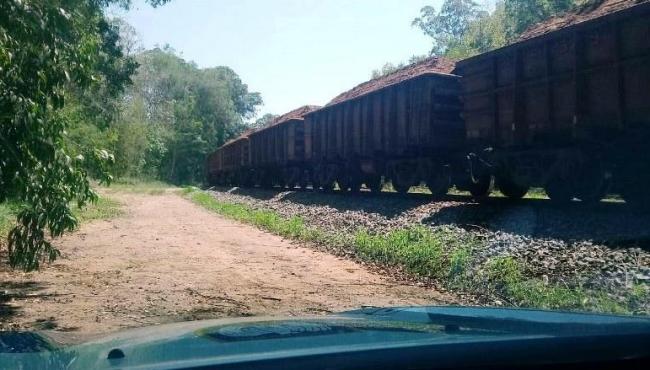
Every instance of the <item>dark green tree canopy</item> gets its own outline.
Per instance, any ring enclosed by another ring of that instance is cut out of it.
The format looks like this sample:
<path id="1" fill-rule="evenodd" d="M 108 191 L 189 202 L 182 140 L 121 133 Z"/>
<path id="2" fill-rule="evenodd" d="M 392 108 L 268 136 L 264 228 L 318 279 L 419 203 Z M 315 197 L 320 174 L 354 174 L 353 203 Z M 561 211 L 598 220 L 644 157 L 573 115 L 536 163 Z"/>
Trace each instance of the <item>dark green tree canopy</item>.
<path id="1" fill-rule="evenodd" d="M 142 142 L 136 145 L 142 149 L 134 153 L 133 146 L 116 148 L 116 160 L 119 168 L 126 171 L 120 175 L 132 173 L 146 173 L 151 176 L 176 183 L 193 183 L 203 180 L 204 160 L 208 153 L 245 129 L 247 120 L 254 115 L 262 100 L 259 93 L 249 92 L 247 87 L 233 70 L 227 67 L 200 69 L 193 63 L 185 61 L 168 46 L 143 52 L 137 56 L 139 67 L 133 78 L 134 84 L 127 91 L 123 100 L 121 122 L 130 124 L 121 126 L 121 130 L 130 130 L 129 138 L 141 137 Z"/>
<path id="2" fill-rule="evenodd" d="M 42 258 L 53 260 L 59 252 L 47 241 L 45 231 L 55 237 L 76 226 L 77 222 L 69 205 L 73 201 L 80 205 L 97 198 L 89 185 L 88 172 L 92 166 L 105 182 L 111 179 L 103 170 L 105 163 L 113 158 L 105 149 L 95 148 L 84 155 L 74 155 L 66 140 L 66 131 L 70 123 L 63 110 L 69 99 L 84 101 L 88 91 L 100 91 L 106 96 L 114 96 L 123 91 L 136 67 L 134 61 L 124 56 L 118 41 L 118 32 L 106 19 L 104 11 L 109 5 L 130 6 L 130 0 L 7 0 L 0 2 L 0 202 L 10 198 L 17 199 L 24 205 L 18 217 L 18 224 L 9 235 L 9 261 L 12 266 L 29 270 L 37 268 Z M 149 0 L 152 5 L 161 5 L 166 0 Z M 83 104 L 91 111 L 95 108 L 92 104 Z"/>

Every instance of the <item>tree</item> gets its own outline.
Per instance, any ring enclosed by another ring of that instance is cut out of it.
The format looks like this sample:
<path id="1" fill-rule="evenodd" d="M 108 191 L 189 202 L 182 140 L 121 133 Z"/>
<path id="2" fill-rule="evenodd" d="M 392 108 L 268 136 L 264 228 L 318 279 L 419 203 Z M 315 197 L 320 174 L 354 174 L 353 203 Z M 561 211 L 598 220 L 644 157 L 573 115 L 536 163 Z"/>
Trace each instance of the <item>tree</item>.
<path id="1" fill-rule="evenodd" d="M 245 129 L 244 120 L 253 116 L 262 101 L 259 93 L 251 92 L 232 69 L 225 67 L 201 69 L 194 64 L 181 59 L 171 47 L 162 47 L 140 53 L 137 57 L 139 67 L 133 79 L 134 83 L 125 95 L 120 119 L 122 130 L 132 126 L 135 131 L 141 133 L 140 126 L 144 127 L 145 136 L 139 135 L 137 140 L 126 140 L 116 148 L 115 154 L 118 165 L 124 158 L 124 166 L 116 166 L 128 170 L 123 173 L 146 173 L 164 180 L 176 183 L 196 183 L 203 179 L 204 160 L 209 152 Z M 137 165 L 139 169 L 132 168 L 135 164 L 130 158 L 143 158 Z M 141 105 L 136 110 L 134 105 Z"/>
<path id="2" fill-rule="evenodd" d="M 436 11 L 433 7 L 429 6 L 422 8 L 419 16 L 411 23 L 432 38 L 433 46 L 431 54 L 444 56 L 455 59 L 462 59 L 500 47 L 504 46 L 513 41 L 530 26 L 547 18 L 570 10 L 583 3 L 596 0 L 501 0 L 497 2 L 493 12 L 489 13 L 481 9 L 476 2 L 469 0 L 445 0 L 440 11 Z"/>
<path id="3" fill-rule="evenodd" d="M 412 25 L 416 26 L 433 39 L 432 55 L 444 55 L 446 51 L 456 43 L 465 33 L 473 22 L 487 15 L 485 11 L 481 10 L 478 4 L 472 0 L 445 0 L 439 12 L 432 6 L 426 6 L 421 9 L 420 16 L 413 20 Z"/>
<path id="4" fill-rule="evenodd" d="M 112 158 L 107 151 L 99 148 L 75 156 L 66 139 L 66 131 L 70 124 L 70 113 L 64 110 L 71 95 L 81 100 L 88 98 L 87 92 L 97 89 L 108 96 L 119 94 L 128 83 L 135 68 L 133 61 L 125 57 L 117 41 L 120 37 L 104 16 L 104 9 L 111 4 L 128 7 L 129 0 L 56 0 L 52 1 L 30 0 L 5 0 L 0 3 L 0 202 L 10 198 L 20 200 L 23 206 L 17 218 L 17 224 L 8 237 L 9 262 L 11 266 L 31 270 L 38 268 L 42 259 L 53 260 L 60 254 L 46 238 L 46 230 L 54 237 L 77 226 L 77 222 L 69 205 L 73 201 L 80 206 L 97 198 L 88 181 L 88 168 L 93 168 L 106 181 L 111 179 L 105 175 L 105 164 Z M 148 0 L 154 6 L 162 4 L 167 0 Z M 95 108 L 84 103 L 84 107 Z"/>
<path id="5" fill-rule="evenodd" d="M 505 9 L 503 3 L 497 3 L 495 9 L 492 14 L 481 17 L 470 23 L 468 27 L 460 38 L 456 42 L 452 43 L 446 51 L 445 56 L 452 59 L 459 60 L 495 49 L 506 45 L 508 41 L 505 27 L 506 21 Z"/>
<path id="6" fill-rule="evenodd" d="M 428 57 L 425 55 L 414 55 L 409 59 L 408 63 L 404 62 L 400 62 L 399 64 L 395 65 L 389 62 L 383 65 L 381 69 L 377 69 L 373 70 L 371 74 L 371 78 L 374 79 L 396 72 L 396 71 L 405 67 L 410 64 L 421 62 Z"/>
<path id="7" fill-rule="evenodd" d="M 258 119 L 249 126 L 252 128 L 257 129 L 266 127 L 272 123 L 272 121 L 278 117 L 278 115 L 267 113 Z"/>
<path id="8" fill-rule="evenodd" d="M 548 18 L 554 15 L 565 12 L 574 8 L 579 2 L 575 0 L 504 0 L 505 11 L 505 15 L 508 22 L 506 24 L 508 36 L 512 39 L 515 38 L 532 25 Z"/>

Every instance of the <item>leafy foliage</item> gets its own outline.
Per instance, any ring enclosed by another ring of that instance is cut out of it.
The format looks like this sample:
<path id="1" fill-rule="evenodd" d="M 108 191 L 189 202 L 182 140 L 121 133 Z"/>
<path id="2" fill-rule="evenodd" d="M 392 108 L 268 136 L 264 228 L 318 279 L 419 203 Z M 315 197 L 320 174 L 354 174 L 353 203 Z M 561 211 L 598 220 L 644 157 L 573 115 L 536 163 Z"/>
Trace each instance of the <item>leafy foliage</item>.
<path id="1" fill-rule="evenodd" d="M 117 32 L 104 17 L 103 9 L 112 4 L 128 7 L 128 0 L 70 0 L 64 1 L 8 0 L 0 2 L 0 203 L 9 199 L 17 200 L 24 205 L 18 214 L 17 226 L 9 233 L 9 264 L 28 270 L 38 269 L 41 259 L 53 260 L 60 254 L 46 238 L 46 230 L 54 237 L 77 226 L 77 219 L 69 208 L 72 200 L 80 206 L 97 199 L 87 179 L 91 168 L 102 181 L 110 181 L 110 177 L 105 173 L 106 165 L 112 158 L 108 151 L 98 148 L 75 149 L 70 146 L 65 134 L 71 124 L 70 117 L 74 113 L 64 111 L 71 96 L 83 102 L 91 96 L 110 97 L 120 93 L 128 82 L 135 68 L 135 63 L 124 56 L 119 45 Z M 93 115 L 101 117 L 103 110 L 93 111 L 98 105 L 82 104 Z M 153 5 L 161 5 L 166 0 L 150 0 Z"/>
<path id="2" fill-rule="evenodd" d="M 116 175 L 121 176 L 137 176 L 142 174 L 174 183 L 195 183 L 203 179 L 204 160 L 208 152 L 243 130 L 245 120 L 252 117 L 262 101 L 259 93 L 250 92 L 234 71 L 226 67 L 201 69 L 177 56 L 173 49 L 165 47 L 143 52 L 137 55 L 139 67 L 133 79 L 135 83 L 127 92 L 121 104 L 121 115 L 114 129 L 120 139 L 115 148 L 116 162 Z"/>
<path id="3" fill-rule="evenodd" d="M 412 25 L 419 27 L 424 33 L 432 38 L 433 42 L 432 54 L 441 55 L 460 38 L 466 33 L 472 23 L 486 16 L 486 12 L 481 10 L 478 4 L 472 0 L 446 0 L 438 13 L 433 6 L 426 6 L 421 9 L 420 16 L 413 21 Z"/>
<path id="4" fill-rule="evenodd" d="M 105 9 L 109 6 L 129 7 L 129 0 L 71 0 L 65 1 L 11 0 L 0 3 L 0 203 L 10 200 L 21 205 L 17 215 L 17 225 L 8 235 L 9 264 L 27 270 L 37 269 L 44 260 L 52 261 L 60 254 L 48 240 L 76 227 L 80 219 L 71 209 L 72 202 L 80 207 L 99 199 L 90 184 L 89 177 L 108 184 L 113 176 L 146 175 L 180 183 L 198 181 L 202 176 L 204 158 L 206 153 L 243 129 L 245 119 L 251 118 L 261 101 L 259 94 L 250 92 L 231 68 L 221 67 L 202 70 L 178 57 L 169 49 L 140 52 L 134 30 L 123 21 L 107 19 Z M 156 7 L 167 0 L 149 0 Z"/>
<path id="5" fill-rule="evenodd" d="M 568 11 L 579 3 L 575 0 L 505 0 L 504 5 L 505 11 L 510 21 L 507 25 L 507 31 L 508 35 L 515 37 L 523 32 L 532 25 L 550 17 L 550 16 Z"/>
<path id="6" fill-rule="evenodd" d="M 427 58 L 427 55 L 414 55 L 409 58 L 408 62 L 401 62 L 397 64 L 390 63 L 390 62 L 383 65 L 382 68 L 373 70 L 371 74 L 371 78 L 374 79 L 390 74 L 396 71 L 405 67 L 409 64 L 417 63 Z"/>
<path id="7" fill-rule="evenodd" d="M 557 14 L 565 12 L 585 3 L 598 0 L 498 0 L 492 13 L 483 9 L 477 2 L 470 0 L 445 0 L 439 12 L 433 6 L 427 6 L 421 9 L 420 14 L 411 24 L 432 38 L 433 47 L 431 53 L 435 55 L 442 55 L 456 59 L 462 59 L 503 46 L 513 41 L 530 26 Z"/>
<path id="8" fill-rule="evenodd" d="M 262 128 L 268 126 L 272 121 L 278 117 L 278 115 L 267 113 L 261 117 L 256 120 L 251 126 L 253 128 Z"/>

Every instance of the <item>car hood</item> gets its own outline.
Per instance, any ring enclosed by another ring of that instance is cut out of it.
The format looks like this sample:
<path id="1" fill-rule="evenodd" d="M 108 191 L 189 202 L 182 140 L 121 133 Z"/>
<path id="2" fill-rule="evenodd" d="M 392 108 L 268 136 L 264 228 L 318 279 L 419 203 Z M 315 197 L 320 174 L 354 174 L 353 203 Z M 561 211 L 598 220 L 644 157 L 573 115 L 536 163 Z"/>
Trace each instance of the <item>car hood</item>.
<path id="1" fill-rule="evenodd" d="M 481 343 L 530 338 L 549 338 L 639 333 L 650 334 L 650 320 L 643 318 L 513 309 L 446 307 L 367 308 L 328 316 L 305 317 L 220 319 L 161 325 L 124 331 L 74 346 L 57 346 L 45 335 L 34 333 L 2 333 L 0 341 L 0 368 L 83 369 L 166 369 L 244 363 L 258 360 L 283 359 L 357 351 L 380 350 L 460 343 Z"/>

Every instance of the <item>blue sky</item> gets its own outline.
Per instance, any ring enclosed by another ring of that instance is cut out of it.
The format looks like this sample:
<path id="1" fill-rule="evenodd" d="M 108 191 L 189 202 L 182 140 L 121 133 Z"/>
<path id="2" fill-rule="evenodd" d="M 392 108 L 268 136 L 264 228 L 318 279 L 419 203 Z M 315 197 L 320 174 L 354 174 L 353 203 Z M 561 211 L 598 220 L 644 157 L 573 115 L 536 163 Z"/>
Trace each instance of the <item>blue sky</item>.
<path id="1" fill-rule="evenodd" d="M 432 5 L 438 8 L 442 0 L 174 0 L 165 6 L 154 9 L 137 0 L 129 12 L 120 14 L 136 29 L 144 47 L 169 44 L 186 59 L 194 61 L 201 67 L 224 65 L 233 68 L 252 91 L 260 91 L 265 103 L 259 112 L 281 114 L 305 104 L 322 105 L 338 94 L 370 78 L 371 71 L 388 62 L 396 63 L 407 60 L 410 56 L 425 54 L 430 50 L 430 40 L 410 24 L 424 5 Z"/>

